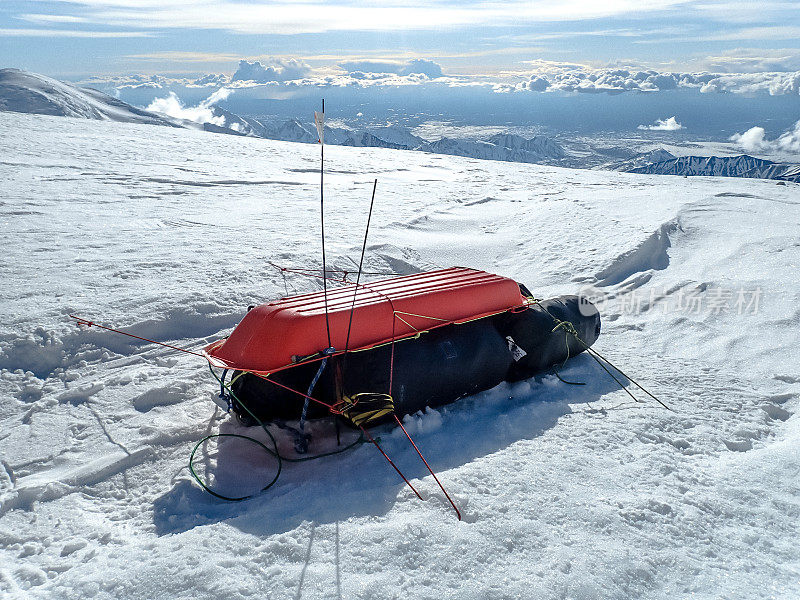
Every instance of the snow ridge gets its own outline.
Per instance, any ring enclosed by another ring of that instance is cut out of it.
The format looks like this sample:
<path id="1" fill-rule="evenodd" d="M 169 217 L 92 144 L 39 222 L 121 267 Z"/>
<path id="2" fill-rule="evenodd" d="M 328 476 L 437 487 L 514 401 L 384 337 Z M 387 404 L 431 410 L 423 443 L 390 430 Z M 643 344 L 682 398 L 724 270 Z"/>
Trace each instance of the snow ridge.
<path id="1" fill-rule="evenodd" d="M 36 75 L 16 69 L 0 69 L 0 111 L 8 111 L 126 122 L 141 123 L 168 126 L 179 126 L 174 119 L 137 108 L 91 88 L 80 88 L 40 75 Z"/>
<path id="2" fill-rule="evenodd" d="M 634 274 L 645 273 L 652 270 L 665 270 L 669 265 L 669 256 L 667 251 L 671 246 L 670 235 L 680 229 L 680 220 L 676 218 L 662 226 L 635 248 L 620 255 L 607 267 L 596 274 L 597 286 L 610 286 L 623 282 Z M 651 277 L 647 275 L 646 279 L 639 279 L 638 286 L 644 283 Z"/>

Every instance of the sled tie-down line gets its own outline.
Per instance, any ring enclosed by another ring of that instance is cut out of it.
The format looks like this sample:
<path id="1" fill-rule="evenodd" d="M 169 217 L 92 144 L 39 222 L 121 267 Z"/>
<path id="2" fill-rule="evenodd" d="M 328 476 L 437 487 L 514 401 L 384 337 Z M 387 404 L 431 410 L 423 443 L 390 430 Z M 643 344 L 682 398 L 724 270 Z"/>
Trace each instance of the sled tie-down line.
<path id="1" fill-rule="evenodd" d="M 238 437 L 255 443 L 263 448 L 278 460 L 278 469 L 274 478 L 259 491 L 263 491 L 275 484 L 282 468 L 282 461 L 297 462 L 319 458 L 346 451 L 361 443 L 365 439 L 375 447 L 419 499 L 423 499 L 421 495 L 368 430 L 368 426 L 390 415 L 394 422 L 399 426 L 454 510 L 458 519 L 462 518 L 460 511 L 450 495 L 395 412 L 391 394 L 361 393 L 346 397 L 334 404 L 330 404 L 312 395 L 290 387 L 275 380 L 267 373 L 256 371 L 241 371 L 240 374 L 249 373 L 278 387 L 304 398 L 306 403 L 311 402 L 324 406 L 333 416 L 344 418 L 361 431 L 362 437 L 353 444 L 336 451 L 308 457 L 292 458 L 281 455 L 278 449 L 277 442 L 265 423 L 252 413 L 227 384 L 212 370 L 215 366 L 207 355 L 196 351 L 137 335 L 101 324 L 75 315 L 69 315 L 79 326 L 94 327 L 167 348 L 204 359 L 224 390 L 236 400 L 238 405 L 248 412 L 264 430 L 272 441 L 273 448 L 271 449 L 255 438 L 237 434 L 216 434 L 209 436 L 198 442 L 190 456 L 190 470 L 193 476 L 204 489 L 218 498 L 233 501 L 241 501 L 254 496 L 228 497 L 210 488 L 196 473 L 193 466 L 193 458 L 200 445 L 212 438 L 227 437 Z M 393 369 L 394 340 L 393 338 L 390 369 Z M 338 353 L 334 356 L 341 356 L 359 349 L 354 349 Z M 326 360 L 326 358 L 311 358 L 309 362 L 316 360 Z M 429 317 L 436 321 L 445 321 L 435 317 Z M 398 313 L 393 316 L 402 320 Z M 358 287 L 367 287 L 364 283 Z"/>

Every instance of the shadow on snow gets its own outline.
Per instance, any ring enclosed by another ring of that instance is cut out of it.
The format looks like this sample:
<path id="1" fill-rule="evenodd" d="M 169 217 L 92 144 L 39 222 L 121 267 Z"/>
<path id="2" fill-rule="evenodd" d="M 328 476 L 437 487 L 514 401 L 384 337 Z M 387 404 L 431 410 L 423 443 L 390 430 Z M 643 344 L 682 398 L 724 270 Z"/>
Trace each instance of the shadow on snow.
<path id="1" fill-rule="evenodd" d="M 158 535 L 184 532 L 198 526 L 223 521 L 247 533 L 266 535 L 290 531 L 306 521 L 318 524 L 334 523 L 352 517 L 387 514 L 398 499 L 414 496 L 387 462 L 371 444 L 362 444 L 345 453 L 300 463 L 285 463 L 278 482 L 267 491 L 243 502 L 228 502 L 212 497 L 190 480 L 181 480 L 154 502 L 154 521 Z M 406 420 L 406 427 L 447 489 L 457 498 L 465 496 L 448 479 L 446 471 L 503 449 L 521 440 L 533 439 L 556 425 L 560 417 L 572 412 L 570 404 L 594 402 L 618 387 L 588 355 L 582 354 L 572 359 L 562 374 L 568 381 L 583 381 L 587 385 L 567 385 L 551 375 L 514 383 L 503 383 L 492 389 Z M 233 496 L 254 493 L 274 477 L 277 462 L 253 442 L 225 437 L 218 446 L 199 450 L 195 459 L 196 470 L 220 493 Z M 372 431 L 383 448 L 428 502 L 440 502 L 443 512 L 451 508 L 400 429 L 383 426 Z M 311 453 L 318 453 L 336 448 L 335 434 L 329 422 L 314 423 Z M 245 429 L 228 420 L 220 427 L 221 433 L 237 433 L 254 437 L 272 446 L 260 428 Z M 277 437 L 282 455 L 292 456 L 290 436 L 281 430 Z M 358 438 L 354 432 L 342 429 L 342 445 Z"/>

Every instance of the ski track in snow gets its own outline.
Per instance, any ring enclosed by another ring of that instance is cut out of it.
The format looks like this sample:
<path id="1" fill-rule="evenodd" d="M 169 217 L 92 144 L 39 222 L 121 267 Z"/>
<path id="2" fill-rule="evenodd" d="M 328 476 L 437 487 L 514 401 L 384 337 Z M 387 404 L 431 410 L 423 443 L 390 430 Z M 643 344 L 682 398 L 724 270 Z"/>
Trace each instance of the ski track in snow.
<path id="1" fill-rule="evenodd" d="M 326 153 L 326 226 L 333 267 L 355 271 L 374 176 L 379 180 L 365 270 L 409 273 L 453 265 L 473 266 L 516 278 L 543 298 L 587 288 L 604 293 L 602 333 L 596 347 L 673 407 L 670 413 L 650 400 L 635 404 L 586 354 L 571 360 L 563 376 L 586 386 L 566 386 L 551 375 L 499 387 L 405 421 L 465 516 L 458 524 L 441 492 L 398 431 L 380 430 L 384 446 L 424 496 L 420 503 L 371 447 L 305 464 L 287 464 L 276 487 L 252 500 L 228 505 L 205 494 L 190 479 L 186 463 L 194 442 L 216 430 L 265 437 L 255 429 L 244 430 L 211 403 L 216 386 L 201 360 L 97 330 L 79 331 L 66 315 L 75 314 L 194 350 L 230 331 L 251 304 L 318 287 L 318 281 L 283 275 L 269 264 L 319 267 L 318 147 L 139 125 L 0 113 L 0 229 L 4 250 L 0 276 L 0 595 L 12 598 L 666 598 L 796 598 L 800 589 L 800 421 L 797 416 L 800 392 L 800 186 L 747 179 L 669 177 L 561 169 L 391 150 L 329 147 Z M 198 466 L 221 489 L 246 494 L 271 478 L 275 464 L 250 444 L 230 441 L 201 451 Z M 670 310 L 677 301 L 691 297 L 711 302 L 715 290 L 761 289 L 758 311 Z M 315 424 L 313 450 L 333 448 L 333 437 Z M 276 429 L 282 449 L 288 453 L 292 440 Z"/>

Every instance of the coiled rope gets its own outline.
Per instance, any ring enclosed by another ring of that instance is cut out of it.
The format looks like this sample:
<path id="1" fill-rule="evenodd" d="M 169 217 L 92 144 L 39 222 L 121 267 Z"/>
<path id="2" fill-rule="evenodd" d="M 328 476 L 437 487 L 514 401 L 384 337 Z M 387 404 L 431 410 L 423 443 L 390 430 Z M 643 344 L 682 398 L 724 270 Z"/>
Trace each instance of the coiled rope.
<path id="1" fill-rule="evenodd" d="M 222 388 L 226 390 L 237 403 L 241 407 L 257 422 L 266 433 L 269 438 L 272 448 L 254 437 L 240 434 L 226 433 L 218 433 L 205 436 L 195 446 L 190 455 L 189 462 L 189 472 L 195 480 L 206 492 L 219 499 L 235 502 L 243 501 L 254 497 L 272 487 L 277 481 L 282 471 L 284 461 L 294 463 L 304 462 L 342 453 L 368 442 L 363 433 L 352 443 L 336 450 L 311 456 L 294 458 L 281 455 L 278 449 L 277 441 L 264 422 L 259 419 L 236 395 L 230 387 L 233 381 L 229 384 L 223 382 L 209 363 L 210 371 Z M 194 467 L 194 458 L 199 448 L 209 440 L 226 437 L 243 439 L 258 445 L 277 460 L 277 467 L 274 477 L 258 491 L 251 494 L 239 497 L 226 496 L 214 490 L 199 476 Z"/>

